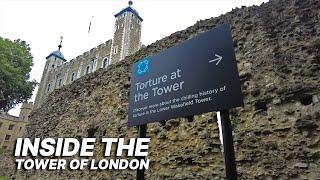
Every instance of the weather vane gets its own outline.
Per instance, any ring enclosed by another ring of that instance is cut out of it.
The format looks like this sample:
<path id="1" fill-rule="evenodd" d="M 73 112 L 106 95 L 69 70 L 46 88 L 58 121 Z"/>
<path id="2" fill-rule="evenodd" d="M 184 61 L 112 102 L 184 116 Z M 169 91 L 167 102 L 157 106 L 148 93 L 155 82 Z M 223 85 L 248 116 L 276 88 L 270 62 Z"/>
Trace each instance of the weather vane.
<path id="1" fill-rule="evenodd" d="M 59 51 L 61 49 L 62 45 L 63 36 L 60 36 L 60 43 L 58 47 L 59 47 Z"/>

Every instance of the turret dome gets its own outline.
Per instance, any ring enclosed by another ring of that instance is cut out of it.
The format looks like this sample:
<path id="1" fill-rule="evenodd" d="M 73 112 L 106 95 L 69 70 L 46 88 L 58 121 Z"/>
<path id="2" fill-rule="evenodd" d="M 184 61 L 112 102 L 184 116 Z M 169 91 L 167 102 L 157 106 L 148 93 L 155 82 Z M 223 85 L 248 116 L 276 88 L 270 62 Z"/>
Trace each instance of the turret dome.
<path id="1" fill-rule="evenodd" d="M 46 59 L 51 58 L 49 57 L 53 56 L 60 59 L 64 61 L 66 61 L 63 54 L 62 54 L 60 50 L 62 46 L 61 43 L 62 45 L 62 38 L 63 38 L 61 35 L 60 39 L 61 37 L 60 45 L 59 43 L 58 50 L 54 51 L 47 56 Z"/>
<path id="2" fill-rule="evenodd" d="M 57 51 L 53 51 L 52 54 L 51 52 L 49 56 L 53 55 L 54 56 L 64 59 L 64 55 L 62 54 L 60 50 L 55 50 Z"/>

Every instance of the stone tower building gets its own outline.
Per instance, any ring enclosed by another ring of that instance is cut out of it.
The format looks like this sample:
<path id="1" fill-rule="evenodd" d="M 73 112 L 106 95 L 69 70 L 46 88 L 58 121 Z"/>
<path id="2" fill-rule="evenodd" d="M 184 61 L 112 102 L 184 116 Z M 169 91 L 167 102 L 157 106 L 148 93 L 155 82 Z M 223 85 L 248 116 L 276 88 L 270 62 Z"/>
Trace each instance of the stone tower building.
<path id="1" fill-rule="evenodd" d="M 100 45 L 69 61 L 66 60 L 61 51 L 62 45 L 61 46 L 62 38 L 58 50 L 51 52 L 46 58 L 46 62 L 35 101 L 34 108 L 39 108 L 44 100 L 52 91 L 72 82 L 80 77 L 91 73 L 100 68 L 107 68 L 108 65 L 120 61 L 129 55 L 133 54 L 141 48 L 141 25 L 143 20 L 132 6 L 132 1 L 129 1 L 129 6 L 125 8 L 115 15 L 116 20 L 115 25 L 115 29 L 113 38 Z"/>
<path id="2" fill-rule="evenodd" d="M 131 7 L 132 3 L 130 0 L 128 7 L 122 10 L 118 13 L 115 16 L 116 20 L 115 27 L 115 31 L 112 43 L 111 49 L 110 58 L 111 62 L 114 63 L 135 52 L 140 49 L 141 45 L 140 39 L 141 35 L 141 23 L 143 20 L 139 15 L 136 10 Z"/>
<path id="3" fill-rule="evenodd" d="M 28 122 L 28 119 L 29 115 L 33 108 L 33 103 L 31 102 L 25 102 L 27 103 L 22 103 L 21 111 L 20 112 L 19 117 L 13 116 L 3 112 L 0 112 L 0 149 L 5 149 L 12 150 L 14 147 L 15 142 L 17 138 L 23 137 L 25 132 L 25 128 Z"/>

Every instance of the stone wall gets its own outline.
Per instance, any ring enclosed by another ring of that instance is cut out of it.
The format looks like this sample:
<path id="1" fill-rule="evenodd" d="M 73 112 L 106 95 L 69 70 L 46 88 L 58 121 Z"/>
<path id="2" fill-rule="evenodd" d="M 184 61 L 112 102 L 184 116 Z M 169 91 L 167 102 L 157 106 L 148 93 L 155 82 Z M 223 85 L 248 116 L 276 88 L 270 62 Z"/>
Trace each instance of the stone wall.
<path id="1" fill-rule="evenodd" d="M 22 137 L 24 133 L 25 129 L 25 127 L 28 122 L 27 120 L 23 120 L 18 117 L 9 115 L 9 114 L 0 113 L 0 151 L 5 150 L 13 150 L 14 148 L 15 141 L 18 137 Z"/>
<path id="2" fill-rule="evenodd" d="M 232 30 L 243 93 L 245 98 L 245 106 L 231 110 L 231 118 L 236 124 L 234 135 L 238 175 L 242 179 L 313 179 L 320 178 L 320 101 L 320 25 L 319 21 L 320 13 L 320 2 L 315 0 L 273 0 L 268 3 L 253 7 L 237 9 L 219 17 L 200 21 L 185 30 L 177 32 L 142 49 L 135 54 L 118 63 L 112 65 L 106 70 L 99 70 L 53 92 L 48 98 L 43 106 L 32 113 L 27 131 L 29 137 L 78 137 L 137 137 L 137 128 L 127 128 L 127 113 L 130 82 L 130 67 L 132 63 L 149 55 L 155 54 L 222 23 L 231 22 Z M 150 169 L 146 172 L 148 179 L 224 179 L 223 157 L 221 153 L 216 121 L 212 113 L 196 116 L 194 121 L 183 119 L 170 120 L 163 124 L 155 123 L 148 125 L 148 134 L 151 138 L 150 153 L 151 164 Z M 34 179 L 40 178 L 57 179 L 133 179 L 135 172 L 129 171 L 48 171 L 34 171 L 30 172 L 17 172 L 11 177 Z"/>
<path id="3" fill-rule="evenodd" d="M 31 102 L 26 102 L 22 104 L 20 113 L 18 117 L 10 115 L 6 113 L 0 112 L 0 154 L 2 150 L 3 151 L 11 151 L 15 148 L 14 147 L 16 139 L 24 136 L 25 132 L 26 126 L 28 123 L 28 117 L 33 108 L 33 103 Z"/>

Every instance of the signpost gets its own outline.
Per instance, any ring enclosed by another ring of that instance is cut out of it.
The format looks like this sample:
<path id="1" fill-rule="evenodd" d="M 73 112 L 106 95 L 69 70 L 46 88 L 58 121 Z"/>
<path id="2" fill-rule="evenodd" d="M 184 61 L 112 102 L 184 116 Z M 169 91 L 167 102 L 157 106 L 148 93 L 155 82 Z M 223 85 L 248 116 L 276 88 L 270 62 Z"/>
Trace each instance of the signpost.
<path id="1" fill-rule="evenodd" d="M 236 169 L 235 158 L 233 142 L 232 129 L 230 120 L 229 115 L 229 111 L 227 110 L 222 110 L 221 112 L 220 110 L 221 118 L 221 123 L 223 139 L 224 155 L 226 171 L 226 179 L 229 180 L 236 180 L 237 178 L 237 173 Z"/>
<path id="2" fill-rule="evenodd" d="M 146 138 L 147 126 L 147 124 L 143 124 L 145 125 L 140 125 L 139 128 L 139 138 Z M 145 179 L 144 176 L 145 169 L 139 169 L 138 167 L 137 172 L 137 179 L 139 180 L 143 180 Z M 140 160 L 142 157 L 139 157 Z"/>
<path id="3" fill-rule="evenodd" d="M 212 111 L 218 111 L 222 110 L 223 121 L 230 121 L 227 109 L 236 107 L 243 106 L 243 97 L 241 91 L 230 26 L 231 25 L 225 24 L 201 34 L 180 44 L 153 56 L 144 58 L 133 65 L 132 74 L 128 122 L 128 127 L 144 125 L 148 123 L 166 120 L 174 118 L 190 116 Z M 225 159 L 226 165 L 229 164 L 226 168 L 227 177 L 236 177 L 232 134 L 230 122 L 225 122 L 223 130 L 224 144 Z"/>

